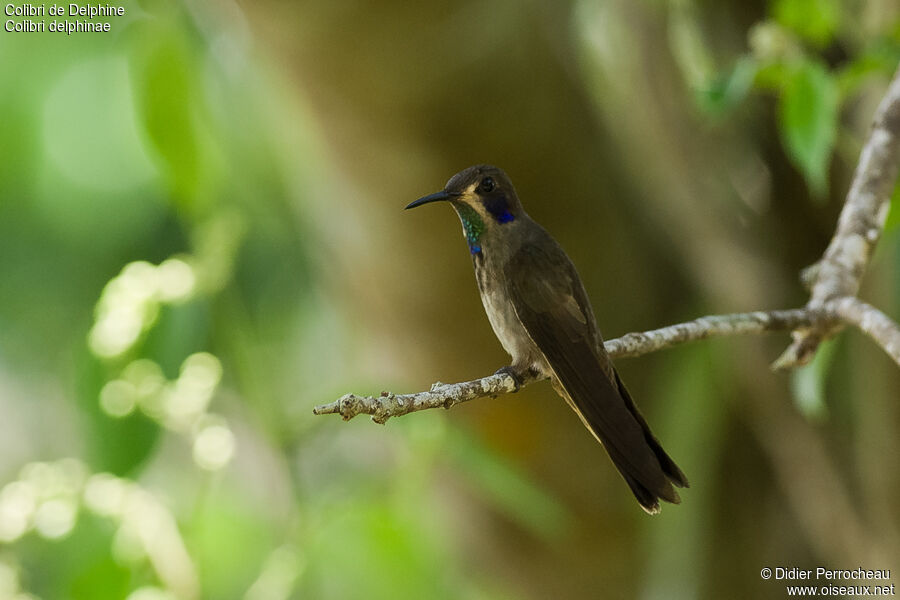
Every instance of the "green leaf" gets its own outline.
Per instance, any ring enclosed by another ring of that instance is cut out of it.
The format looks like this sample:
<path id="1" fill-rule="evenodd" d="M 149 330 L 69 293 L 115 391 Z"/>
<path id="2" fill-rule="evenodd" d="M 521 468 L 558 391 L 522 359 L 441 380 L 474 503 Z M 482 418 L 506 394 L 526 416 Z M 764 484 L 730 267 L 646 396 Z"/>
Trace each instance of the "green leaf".
<path id="1" fill-rule="evenodd" d="M 780 92 L 789 78 L 791 71 L 784 62 L 771 62 L 760 66 L 757 70 L 755 74 L 754 86 L 760 90 L 770 91 L 774 93 Z"/>
<path id="2" fill-rule="evenodd" d="M 749 56 L 743 56 L 735 63 L 731 70 L 723 73 L 710 83 L 707 88 L 698 90 L 697 99 L 700 108 L 710 114 L 723 114 L 733 109 L 745 99 L 754 82 L 758 68 L 756 60 Z"/>
<path id="3" fill-rule="evenodd" d="M 900 60 L 900 47 L 883 38 L 873 41 L 867 49 L 848 63 L 841 67 L 837 74 L 837 79 L 842 98 L 845 98 L 853 94 L 870 78 L 878 76 L 890 77 L 896 69 L 897 65 Z"/>
<path id="4" fill-rule="evenodd" d="M 107 471 L 120 476 L 132 474 L 138 471 L 155 447 L 160 431 L 156 424 L 142 415 L 136 413 L 123 418 L 113 418 L 102 410 L 99 403 L 100 391 L 110 378 L 110 369 L 90 353 L 85 352 L 78 373 L 78 400 L 85 430 L 84 438 L 87 442 L 87 461 L 93 471 Z"/>
<path id="5" fill-rule="evenodd" d="M 160 365 L 168 378 L 176 378 L 183 362 L 186 357 L 195 352 L 206 350 L 211 318 L 209 305 L 204 299 L 198 298 L 182 304 L 163 305 L 160 309 L 158 318 L 154 326 L 148 333 L 140 349 L 140 357 L 150 358 Z"/>
<path id="6" fill-rule="evenodd" d="M 832 41 L 841 17 L 839 0 L 777 0 L 773 7 L 773 15 L 776 21 L 785 27 L 794 31 L 801 37 L 820 47 L 824 47 Z"/>
<path id="7" fill-rule="evenodd" d="M 202 129 L 206 106 L 203 99 L 201 62 L 197 50 L 183 31 L 156 21 L 146 20 L 136 26 L 130 58 L 133 90 L 142 133 L 151 153 L 155 156 L 180 208 L 195 209 L 207 199 L 210 170 L 207 142 Z"/>
<path id="8" fill-rule="evenodd" d="M 64 598 L 68 600 L 122 600 L 139 580 L 129 569 L 116 563 L 112 557 L 111 550 L 114 529 L 107 519 L 95 516 L 89 512 L 82 512 L 75 527 L 70 534 L 62 539 L 51 542 L 36 536 L 27 536 L 15 546 L 15 555 L 22 564 L 24 573 L 24 587 L 31 593 L 41 598 Z M 5 599 L 10 597 L 0 591 L 0 596 Z"/>
<path id="9" fill-rule="evenodd" d="M 821 344 L 810 365 L 794 370 L 791 377 L 791 388 L 796 406 L 807 418 L 820 420 L 826 417 L 828 413 L 825 401 L 825 389 L 837 346 L 836 340 L 830 340 Z"/>
<path id="10" fill-rule="evenodd" d="M 820 199 L 824 199 L 828 186 L 828 167 L 836 136 L 839 102 L 839 94 L 835 78 L 819 62 L 801 62 L 788 74 L 782 90 L 779 107 L 779 128 L 784 146 L 790 158 L 803 174 L 812 193 Z"/>

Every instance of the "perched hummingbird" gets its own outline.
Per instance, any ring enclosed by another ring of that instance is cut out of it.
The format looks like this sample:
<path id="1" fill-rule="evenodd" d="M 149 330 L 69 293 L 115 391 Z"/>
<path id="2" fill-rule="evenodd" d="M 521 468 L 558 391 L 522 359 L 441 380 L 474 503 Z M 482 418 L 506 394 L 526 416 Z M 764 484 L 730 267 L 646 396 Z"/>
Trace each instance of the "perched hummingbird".
<path id="1" fill-rule="evenodd" d="M 482 302 L 495 334 L 512 359 L 512 365 L 498 370 L 512 376 L 519 386 L 525 374 L 549 377 L 557 393 L 572 407 L 592 434 L 600 441 L 642 507 L 651 515 L 660 512 L 659 499 L 678 504 L 681 500 L 673 486 L 688 487 L 688 479 L 665 452 L 639 412 L 606 353 L 587 295 L 574 265 L 555 239 L 525 212 L 507 175 L 498 167 L 477 164 L 453 176 L 442 191 L 421 198 L 407 205 L 407 209 L 438 201 L 449 201 L 459 216 L 472 258 Z"/>

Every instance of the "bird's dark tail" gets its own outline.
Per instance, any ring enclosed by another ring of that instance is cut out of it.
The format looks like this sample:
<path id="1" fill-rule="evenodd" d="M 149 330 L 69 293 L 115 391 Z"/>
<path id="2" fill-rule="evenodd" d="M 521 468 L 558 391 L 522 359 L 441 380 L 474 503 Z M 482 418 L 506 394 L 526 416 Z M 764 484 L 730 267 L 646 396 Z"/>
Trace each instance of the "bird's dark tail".
<path id="1" fill-rule="evenodd" d="M 619 392 L 629 411 L 643 430 L 644 438 L 656 457 L 664 474 L 671 483 L 680 488 L 689 488 L 689 482 L 685 475 L 661 446 L 659 442 L 650 429 L 646 421 L 640 413 L 621 380 L 617 372 L 613 370 L 616 384 Z M 652 514 L 659 512 L 659 506 L 656 496 L 637 481 L 630 477 L 617 463 L 617 466 L 643 508 Z M 673 491 L 675 500 L 663 497 L 664 500 L 675 503 L 679 503 L 680 499 L 677 493 Z"/>
<path id="2" fill-rule="evenodd" d="M 617 469 L 625 480 L 643 509 L 650 514 L 659 513 L 659 499 L 675 504 L 680 503 L 680 498 L 673 486 L 685 488 L 689 486 L 688 479 L 663 449 L 637 408 L 615 370 L 611 368 L 612 380 L 599 368 L 577 372 L 561 369 L 567 378 L 562 381 L 567 398 L 586 426 L 603 445 Z"/>

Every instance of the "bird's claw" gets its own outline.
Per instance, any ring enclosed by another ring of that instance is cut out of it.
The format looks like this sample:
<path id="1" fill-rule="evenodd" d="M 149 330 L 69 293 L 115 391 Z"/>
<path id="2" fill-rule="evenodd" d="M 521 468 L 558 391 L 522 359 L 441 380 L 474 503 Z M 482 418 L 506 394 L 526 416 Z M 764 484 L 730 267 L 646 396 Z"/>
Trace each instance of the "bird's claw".
<path id="1" fill-rule="evenodd" d="M 522 378 L 521 377 L 512 366 L 506 366 L 499 369 L 495 372 L 495 375 L 508 375 L 513 381 L 515 386 L 513 392 L 514 393 L 519 391 L 523 384 Z"/>

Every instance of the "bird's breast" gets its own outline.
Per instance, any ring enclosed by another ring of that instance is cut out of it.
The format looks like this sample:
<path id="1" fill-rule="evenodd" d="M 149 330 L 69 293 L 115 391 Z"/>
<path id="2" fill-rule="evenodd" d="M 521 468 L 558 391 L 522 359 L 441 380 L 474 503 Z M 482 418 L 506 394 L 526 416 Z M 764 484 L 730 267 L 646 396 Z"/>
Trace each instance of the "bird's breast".
<path id="1" fill-rule="evenodd" d="M 533 342 L 516 314 L 515 309 L 508 295 L 505 279 L 502 272 L 485 261 L 480 264 L 476 263 L 476 277 L 483 305 L 493 330 L 504 349 L 511 355 L 513 367 L 534 368 L 542 372 L 546 371 L 543 355 Z"/>

